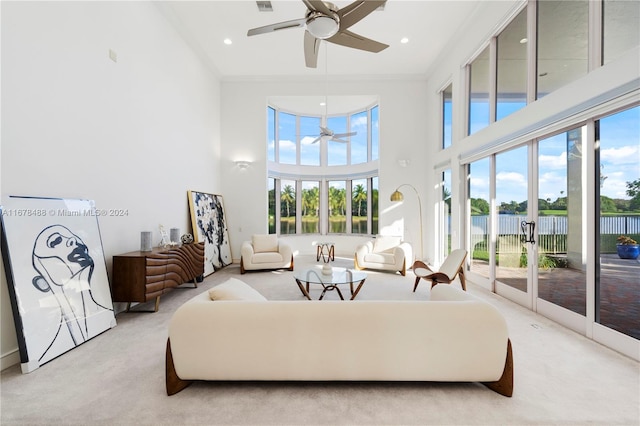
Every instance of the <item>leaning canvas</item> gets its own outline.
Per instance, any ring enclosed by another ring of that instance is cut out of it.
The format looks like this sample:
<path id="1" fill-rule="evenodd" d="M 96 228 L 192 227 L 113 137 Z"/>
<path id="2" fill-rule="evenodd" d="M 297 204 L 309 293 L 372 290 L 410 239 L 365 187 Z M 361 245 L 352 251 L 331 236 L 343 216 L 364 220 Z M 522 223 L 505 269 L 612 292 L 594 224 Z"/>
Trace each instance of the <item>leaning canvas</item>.
<path id="1" fill-rule="evenodd" d="M 229 236 L 222 196 L 200 192 L 192 191 L 188 191 L 188 196 L 192 225 L 193 234 L 195 243 L 204 241 L 205 245 L 204 275 L 206 276 L 232 263 L 231 249 L 229 240 Z"/>
<path id="2" fill-rule="evenodd" d="M 10 196 L 3 199 L 0 209 L 2 216 L 2 253 L 13 311 L 23 374 L 32 371 L 53 359 L 100 334 L 116 325 L 98 222 L 99 211 L 91 200 Z"/>

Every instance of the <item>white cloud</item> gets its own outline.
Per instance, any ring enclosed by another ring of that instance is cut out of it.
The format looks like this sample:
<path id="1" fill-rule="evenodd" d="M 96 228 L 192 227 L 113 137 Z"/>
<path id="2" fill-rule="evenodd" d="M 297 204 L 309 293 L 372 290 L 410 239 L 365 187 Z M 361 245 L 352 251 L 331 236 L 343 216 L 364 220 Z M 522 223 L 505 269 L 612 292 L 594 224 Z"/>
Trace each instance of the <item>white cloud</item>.
<path id="1" fill-rule="evenodd" d="M 538 160 L 540 169 L 559 169 L 566 168 L 567 163 L 567 159 L 566 152 L 563 152 L 556 156 L 548 155 L 540 155 Z"/>
<path id="2" fill-rule="evenodd" d="M 605 164 L 605 168 L 607 163 L 616 165 L 623 164 L 637 164 L 640 158 L 640 152 L 638 146 L 623 146 L 618 148 L 602 149 L 600 154 L 601 162 Z"/>
<path id="3" fill-rule="evenodd" d="M 286 151 L 295 152 L 296 148 L 296 143 L 292 141 L 288 140 L 280 140 L 279 143 L 279 149 L 282 151 Z"/>
<path id="4" fill-rule="evenodd" d="M 499 172 L 496 176 L 496 185 L 514 186 L 523 187 L 527 188 L 527 180 L 525 176 L 520 173 L 514 172 Z"/>

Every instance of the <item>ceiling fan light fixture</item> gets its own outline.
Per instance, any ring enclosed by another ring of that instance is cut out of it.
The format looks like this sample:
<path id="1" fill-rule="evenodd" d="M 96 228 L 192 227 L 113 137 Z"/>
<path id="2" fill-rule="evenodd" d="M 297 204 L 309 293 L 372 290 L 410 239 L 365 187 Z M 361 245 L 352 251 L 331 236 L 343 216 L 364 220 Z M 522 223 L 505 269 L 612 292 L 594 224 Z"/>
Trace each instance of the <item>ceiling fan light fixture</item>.
<path id="1" fill-rule="evenodd" d="M 319 39 L 328 39 L 337 33 L 339 29 L 339 18 L 337 16 L 329 16 L 316 12 L 310 14 L 307 19 L 306 26 L 307 30 L 315 37 Z"/>

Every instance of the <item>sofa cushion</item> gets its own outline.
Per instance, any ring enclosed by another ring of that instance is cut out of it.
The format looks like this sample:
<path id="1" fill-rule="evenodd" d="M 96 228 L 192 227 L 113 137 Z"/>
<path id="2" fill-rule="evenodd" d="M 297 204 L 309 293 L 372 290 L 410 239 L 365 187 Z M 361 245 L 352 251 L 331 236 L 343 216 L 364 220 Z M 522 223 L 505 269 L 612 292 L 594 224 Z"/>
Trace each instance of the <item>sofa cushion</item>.
<path id="1" fill-rule="evenodd" d="M 252 235 L 252 243 L 255 253 L 270 252 L 278 252 L 278 238 L 276 234 L 268 234 L 264 235 Z"/>
<path id="2" fill-rule="evenodd" d="M 252 264 L 278 263 L 282 263 L 283 259 L 282 255 L 278 252 L 265 252 L 261 253 L 257 253 L 252 256 Z"/>
<path id="3" fill-rule="evenodd" d="M 381 264 L 386 264 L 395 265 L 395 258 L 392 254 L 388 253 L 369 253 L 364 256 L 364 261 L 367 262 Z"/>
<path id="4" fill-rule="evenodd" d="M 226 281 L 216 286 L 209 290 L 209 298 L 214 301 L 233 300 L 267 301 L 267 299 L 254 289 L 242 281 L 231 277 Z"/>
<path id="5" fill-rule="evenodd" d="M 374 243 L 373 252 L 379 253 L 390 250 L 400 245 L 402 241 L 402 237 L 398 236 L 391 236 L 377 235 Z"/>

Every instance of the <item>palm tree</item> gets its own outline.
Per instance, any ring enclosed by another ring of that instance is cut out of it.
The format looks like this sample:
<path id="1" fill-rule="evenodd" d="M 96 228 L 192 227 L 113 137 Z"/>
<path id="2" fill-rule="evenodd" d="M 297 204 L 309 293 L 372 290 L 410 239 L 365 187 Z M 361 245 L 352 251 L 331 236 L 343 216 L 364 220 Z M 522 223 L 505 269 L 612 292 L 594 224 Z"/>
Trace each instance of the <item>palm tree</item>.
<path id="1" fill-rule="evenodd" d="M 367 200 L 367 193 L 363 185 L 359 184 L 354 187 L 352 195 L 353 201 L 353 202 L 357 203 L 358 207 L 358 216 L 362 216 L 362 202 L 366 202 Z"/>
<path id="2" fill-rule="evenodd" d="M 294 188 L 290 185 L 286 185 L 281 191 L 281 202 L 285 203 L 286 209 L 287 214 L 286 215 L 288 218 L 290 215 L 290 208 L 291 204 L 295 203 L 295 192 Z"/>

